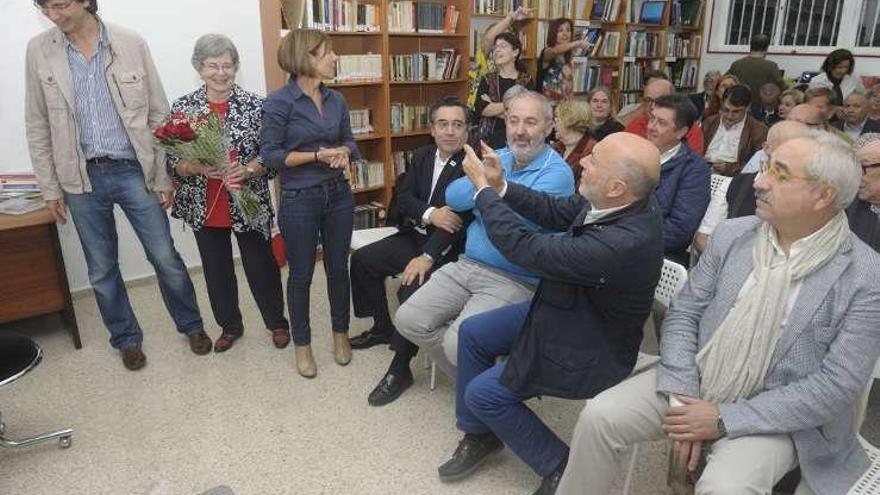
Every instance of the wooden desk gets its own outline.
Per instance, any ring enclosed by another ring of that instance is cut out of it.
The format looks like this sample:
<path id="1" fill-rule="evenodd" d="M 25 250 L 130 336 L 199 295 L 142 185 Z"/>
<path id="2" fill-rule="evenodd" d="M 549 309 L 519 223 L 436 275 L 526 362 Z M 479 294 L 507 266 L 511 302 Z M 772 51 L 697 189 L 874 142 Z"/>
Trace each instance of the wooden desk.
<path id="1" fill-rule="evenodd" d="M 56 312 L 61 314 L 62 319 L 70 331 L 76 350 L 82 346 L 75 314 L 69 290 L 65 267 L 56 226 L 48 210 L 44 208 L 24 215 L 0 215 L 0 292 L 0 323 Z"/>

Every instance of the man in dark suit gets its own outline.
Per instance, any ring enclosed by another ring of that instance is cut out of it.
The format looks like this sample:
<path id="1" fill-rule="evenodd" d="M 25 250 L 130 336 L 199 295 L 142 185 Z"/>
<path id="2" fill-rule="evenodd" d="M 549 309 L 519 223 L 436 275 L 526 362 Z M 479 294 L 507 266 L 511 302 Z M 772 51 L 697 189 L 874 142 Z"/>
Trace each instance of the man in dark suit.
<path id="1" fill-rule="evenodd" d="M 864 93 L 857 90 L 850 93 L 844 101 L 843 112 L 843 119 L 838 119 L 831 123 L 833 126 L 847 135 L 854 141 L 863 135 L 869 133 L 880 133 L 880 122 L 868 118 L 869 103 Z"/>
<path id="2" fill-rule="evenodd" d="M 397 192 L 397 202 L 400 214 L 399 232 L 355 251 L 351 259 L 351 277 L 354 312 L 357 317 L 373 317 L 374 325 L 371 329 L 351 339 L 352 349 L 364 349 L 379 344 L 391 343 L 391 347 L 396 353 L 388 372 L 369 396 L 370 405 L 382 405 L 394 400 L 413 382 L 409 364 L 419 348 L 396 333 L 389 313 L 384 284 L 384 278 L 402 273 L 402 286 L 397 296 L 401 304 L 428 278 L 431 272 L 446 262 L 456 259 L 464 244 L 465 233 L 464 224 L 468 220 L 445 206 L 445 189 L 450 182 L 462 176 L 463 147 L 468 137 L 468 109 L 458 97 L 441 97 L 430 108 L 431 131 L 435 144 L 421 147 L 416 150 Z"/>
<path id="3" fill-rule="evenodd" d="M 490 240 L 506 258 L 541 276 L 533 300 L 506 306 L 470 317 L 460 326 L 456 386 L 456 419 L 464 435 L 451 460 L 439 468 L 440 480 L 451 481 L 467 477 L 490 455 L 507 446 L 544 478 L 536 494 L 552 495 L 566 464 L 569 448 L 522 402 L 539 394 L 574 399 L 587 399 L 625 379 L 633 370 L 642 336 L 642 326 L 650 311 L 652 298 L 663 263 L 662 218 L 652 192 L 660 179 L 660 151 L 647 140 L 628 133 L 614 133 L 596 145 L 592 154 L 580 160 L 584 170 L 577 195 L 558 198 L 503 179 L 497 155 L 485 147 L 483 163 L 468 148 L 464 168 L 477 192 L 475 201 Z M 524 218 L 553 232 L 542 233 L 525 224 Z M 510 354 L 506 363 L 496 363 L 496 357 Z"/>
<path id="4" fill-rule="evenodd" d="M 876 251 L 880 251 L 880 133 L 871 133 L 862 136 L 854 145 L 863 173 L 856 200 L 846 209 L 850 227 L 860 239 Z"/>
<path id="5" fill-rule="evenodd" d="M 715 91 L 717 84 L 721 77 L 720 71 L 712 70 L 705 74 L 703 82 L 703 90 L 702 92 L 690 94 L 689 96 L 697 111 L 698 120 L 701 120 L 706 107 L 712 95 Z"/>

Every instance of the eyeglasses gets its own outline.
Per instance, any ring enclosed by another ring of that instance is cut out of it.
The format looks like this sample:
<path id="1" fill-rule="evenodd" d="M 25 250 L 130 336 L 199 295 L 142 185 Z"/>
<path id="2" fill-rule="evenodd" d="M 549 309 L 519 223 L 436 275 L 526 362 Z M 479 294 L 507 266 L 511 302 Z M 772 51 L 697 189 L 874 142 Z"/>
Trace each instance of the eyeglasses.
<path id="1" fill-rule="evenodd" d="M 65 2 L 55 3 L 53 4 L 41 5 L 35 2 L 35 7 L 41 10 L 43 14 L 47 14 L 51 12 L 61 12 L 65 10 L 72 4 L 74 0 L 68 0 Z"/>
<path id="2" fill-rule="evenodd" d="M 448 121 L 444 120 L 434 121 L 433 125 L 437 128 L 441 130 L 446 130 L 450 128 L 456 131 L 460 131 L 465 129 L 466 123 L 460 120 Z"/>
<path id="3" fill-rule="evenodd" d="M 775 162 L 765 161 L 761 161 L 759 170 L 760 174 L 773 178 L 777 183 L 784 183 L 793 180 L 815 181 L 819 178 L 812 176 L 800 176 L 792 174 L 780 167 Z"/>
<path id="4" fill-rule="evenodd" d="M 880 167 L 880 163 L 873 163 L 871 164 L 865 164 L 861 165 L 861 167 L 863 171 L 863 173 L 867 173 L 867 171 L 871 169 Z"/>
<path id="5" fill-rule="evenodd" d="M 222 71 L 227 73 L 235 71 L 235 64 L 225 64 L 207 63 L 202 66 L 208 71 L 217 73 Z"/>

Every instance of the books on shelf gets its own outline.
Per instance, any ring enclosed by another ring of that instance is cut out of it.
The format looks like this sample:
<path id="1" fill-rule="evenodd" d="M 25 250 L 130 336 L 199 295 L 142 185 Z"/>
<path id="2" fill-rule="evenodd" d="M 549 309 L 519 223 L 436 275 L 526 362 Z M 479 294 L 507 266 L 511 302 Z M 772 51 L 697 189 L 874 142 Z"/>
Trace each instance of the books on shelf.
<path id="1" fill-rule="evenodd" d="M 302 27 L 330 31 L 353 32 L 370 32 L 379 30 L 379 22 L 377 5 L 356 0 L 285 0 L 283 8 L 289 29 Z"/>
<path id="2" fill-rule="evenodd" d="M 420 52 L 409 54 L 391 55 L 389 67 L 391 81 L 399 81 L 442 80 L 456 79 L 461 61 L 461 56 L 455 48 L 448 48 L 435 52 Z"/>
<path id="3" fill-rule="evenodd" d="M 595 56 L 599 49 L 603 35 L 602 29 L 595 27 L 590 27 L 587 21 L 577 20 L 574 24 L 574 33 L 573 40 L 584 40 L 589 41 L 591 48 L 578 48 L 574 50 L 572 54 L 576 57 L 587 56 Z"/>
<path id="4" fill-rule="evenodd" d="M 666 57 L 674 57 L 678 58 L 693 57 L 699 56 L 701 48 L 701 36 L 688 34 L 668 33 L 667 38 Z"/>
<path id="5" fill-rule="evenodd" d="M 617 23 L 619 16 L 622 2 L 626 0 L 594 0 L 590 15 L 590 19 L 608 23 Z"/>
<path id="6" fill-rule="evenodd" d="M 349 109 L 350 119 L 350 125 L 352 133 L 355 135 L 372 133 L 374 129 L 370 122 L 370 109 Z"/>
<path id="7" fill-rule="evenodd" d="M 391 104 L 391 114 L 390 125 L 392 133 L 397 133 L 426 128 L 429 126 L 429 107 L 424 105 L 411 105 L 404 103 L 396 102 Z"/>
<path id="8" fill-rule="evenodd" d="M 339 82 L 367 80 L 382 80 L 382 58 L 380 54 L 375 54 L 369 53 L 360 55 L 339 55 L 337 62 L 337 72 L 334 81 Z"/>
<path id="9" fill-rule="evenodd" d="M 0 174 L 0 192 L 7 194 L 16 193 L 32 193 L 39 192 L 40 190 L 36 177 L 33 173 L 16 173 Z"/>
<path id="10" fill-rule="evenodd" d="M 617 31 L 606 31 L 601 37 L 599 41 L 598 50 L 594 48 L 594 56 L 601 57 L 618 57 L 619 52 L 621 33 Z"/>
<path id="11" fill-rule="evenodd" d="M 415 151 L 409 150 L 407 151 L 396 151 L 392 152 L 392 161 L 394 177 L 397 177 L 408 169 Z"/>
<path id="12" fill-rule="evenodd" d="M 659 70 L 661 60 L 656 59 L 654 60 L 646 60 L 634 62 L 624 62 L 623 71 L 622 90 L 627 91 L 643 90 L 643 82 L 644 74 L 651 70 Z"/>
<path id="13" fill-rule="evenodd" d="M 660 47 L 661 33 L 657 32 L 635 31 L 628 31 L 626 40 L 624 56 L 633 57 L 656 57 L 660 56 Z"/>
<path id="14" fill-rule="evenodd" d="M 687 59 L 672 63 L 667 65 L 671 82 L 679 89 L 683 88 L 689 90 L 696 88 L 698 72 L 698 60 L 694 59 Z"/>
<path id="15" fill-rule="evenodd" d="M 521 6 L 529 7 L 533 4 L 533 0 L 472 0 L 472 13 L 478 15 L 492 15 L 505 16 L 510 12 L 515 11 Z"/>
<path id="16" fill-rule="evenodd" d="M 460 15 L 458 8 L 454 5 L 441 2 L 418 2 L 410 0 L 391 1 L 388 6 L 388 24 L 390 32 L 451 33 L 455 33 Z"/>
<path id="17" fill-rule="evenodd" d="M 610 88 L 615 88 L 617 82 L 618 70 L 616 66 L 608 64 L 602 64 L 591 62 L 585 57 L 575 57 L 572 59 L 573 79 L 573 91 L 579 93 L 588 92 L 600 85 Z"/>
<path id="18" fill-rule="evenodd" d="M 377 201 L 373 201 L 369 203 L 355 206 L 354 211 L 354 230 L 358 230 L 379 227 L 383 226 L 386 215 L 386 210 L 383 204 Z"/>
<path id="19" fill-rule="evenodd" d="M 539 1 L 537 13 L 538 18 L 543 19 L 571 18 L 571 0 L 554 0 L 552 1 Z"/>
<path id="20" fill-rule="evenodd" d="M 672 0 L 669 26 L 686 27 L 696 27 L 701 23 L 702 10 L 702 0 Z"/>
<path id="21" fill-rule="evenodd" d="M 347 173 L 352 189 L 362 189 L 384 186 L 384 163 L 378 161 L 354 160 L 348 165 Z"/>

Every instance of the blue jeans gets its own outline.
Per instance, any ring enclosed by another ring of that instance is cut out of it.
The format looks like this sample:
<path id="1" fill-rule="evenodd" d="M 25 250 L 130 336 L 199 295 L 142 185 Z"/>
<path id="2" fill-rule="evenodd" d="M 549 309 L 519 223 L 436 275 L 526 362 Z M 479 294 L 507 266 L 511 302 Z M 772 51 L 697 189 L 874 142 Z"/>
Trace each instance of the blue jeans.
<path id="1" fill-rule="evenodd" d="M 110 344 L 117 349 L 141 345 L 143 338 L 142 331 L 133 312 L 119 268 L 118 257 L 118 239 L 114 215 L 114 205 L 118 204 L 132 226 L 150 262 L 155 269 L 162 298 L 179 332 L 189 335 L 201 331 L 203 326 L 192 283 L 185 266 L 173 243 L 168 218 L 154 194 L 147 190 L 140 164 L 133 160 L 118 160 L 88 166 L 88 175 L 92 185 L 92 193 L 64 194 L 86 258 L 89 277 L 102 318 L 111 335 Z"/>
<path id="2" fill-rule="evenodd" d="M 541 477 L 549 475 L 568 454 L 568 447 L 523 402 L 530 398 L 515 394 L 499 381 L 507 363 L 495 363 L 497 357 L 508 355 L 521 331 L 530 306 L 530 302 L 522 302 L 475 315 L 465 320 L 459 327 L 459 334 L 456 391 L 456 412 L 458 428 L 466 433 L 480 433 L 493 432 Z"/>
<path id="3" fill-rule="evenodd" d="M 290 265 L 288 284 L 288 310 L 291 321 L 291 333 L 295 345 L 310 345 L 311 335 L 309 312 L 310 308 L 310 288 L 316 260 L 316 250 L 320 235 L 323 251 L 323 261 L 327 279 L 332 328 L 334 332 L 346 333 L 349 329 L 350 315 L 350 283 L 348 269 L 348 261 L 353 225 L 354 200 L 349 184 L 341 179 L 335 179 L 315 186 L 283 191 L 278 220 L 281 233 L 285 241 L 287 259 Z"/>

